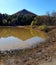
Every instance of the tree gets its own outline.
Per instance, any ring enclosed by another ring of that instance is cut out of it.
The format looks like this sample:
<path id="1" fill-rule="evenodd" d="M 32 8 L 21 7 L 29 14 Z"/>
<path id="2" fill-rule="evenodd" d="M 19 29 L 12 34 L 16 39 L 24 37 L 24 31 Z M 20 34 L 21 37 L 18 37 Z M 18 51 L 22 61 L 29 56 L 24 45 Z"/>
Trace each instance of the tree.
<path id="1" fill-rule="evenodd" d="M 36 16 L 31 23 L 31 27 L 32 27 L 37 24 L 38 20 L 38 16 Z"/>
<path id="2" fill-rule="evenodd" d="M 15 18 L 11 20 L 11 25 L 15 26 L 16 24 L 17 19 Z"/>
<path id="3" fill-rule="evenodd" d="M 7 20 L 5 19 L 3 19 L 3 24 L 7 25 L 5 24 L 7 24 Z"/>
<path id="4" fill-rule="evenodd" d="M 39 28 L 42 32 L 43 31 L 47 32 L 48 30 L 47 25 L 45 24 L 41 24 L 43 25 L 39 26 Z"/>
<path id="5" fill-rule="evenodd" d="M 54 17 L 56 17 L 56 12 L 52 12 L 51 15 Z"/>
<path id="6" fill-rule="evenodd" d="M 33 29 L 33 25 L 34 27 L 37 23 L 38 21 L 38 17 L 39 16 L 35 17 L 33 21 L 31 23 L 30 27 L 30 31 L 32 35 L 33 36 L 34 36 Z"/>

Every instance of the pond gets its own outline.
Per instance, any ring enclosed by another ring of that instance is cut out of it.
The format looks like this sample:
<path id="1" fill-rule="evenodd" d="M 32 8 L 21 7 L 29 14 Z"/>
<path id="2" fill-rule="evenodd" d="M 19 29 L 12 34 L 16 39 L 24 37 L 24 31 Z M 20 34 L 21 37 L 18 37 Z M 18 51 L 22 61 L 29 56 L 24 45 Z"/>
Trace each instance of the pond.
<path id="1" fill-rule="evenodd" d="M 34 30 L 26 29 L 28 28 L 15 27 L 0 27 L 0 50 L 5 51 L 5 50 L 18 49 L 22 49 L 34 47 L 40 43 L 45 41 L 46 35 L 45 33 L 38 30 L 32 29 Z"/>

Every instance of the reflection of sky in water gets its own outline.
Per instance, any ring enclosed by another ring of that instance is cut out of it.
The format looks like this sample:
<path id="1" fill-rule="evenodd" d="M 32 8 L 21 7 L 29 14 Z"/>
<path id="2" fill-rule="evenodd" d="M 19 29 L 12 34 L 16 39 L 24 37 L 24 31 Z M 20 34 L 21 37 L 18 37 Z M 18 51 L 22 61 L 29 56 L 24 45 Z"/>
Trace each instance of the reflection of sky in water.
<path id="1" fill-rule="evenodd" d="M 4 38 L 0 38 L 0 50 L 5 50 L 16 49 L 20 49 L 29 48 L 33 46 L 35 46 L 40 43 L 45 41 L 44 40 L 44 39 L 41 38 L 36 36 L 37 37 L 33 37 L 24 41 L 15 37 L 11 36 L 11 37 Z"/>

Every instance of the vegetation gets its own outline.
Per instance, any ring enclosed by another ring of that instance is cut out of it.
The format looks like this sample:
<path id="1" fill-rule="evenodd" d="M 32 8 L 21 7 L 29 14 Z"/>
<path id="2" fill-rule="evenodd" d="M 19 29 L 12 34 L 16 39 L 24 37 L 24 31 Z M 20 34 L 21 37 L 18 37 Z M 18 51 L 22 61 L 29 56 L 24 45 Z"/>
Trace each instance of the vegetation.
<path id="1" fill-rule="evenodd" d="M 40 26 L 39 25 L 39 29 L 42 31 L 48 32 L 48 28 L 47 25 L 43 24 Z"/>
<path id="2" fill-rule="evenodd" d="M 30 32 L 29 26 L 28 27 L 26 26 L 25 27 L 23 26 L 23 28 L 13 27 L 9 28 L 11 27 L 0 27 L 0 37 L 3 37 L 14 36 L 24 40 L 32 37 L 38 35 L 36 36 L 41 36 L 43 38 L 47 37 L 46 36 L 46 34 L 43 32 L 38 30 L 37 28 L 39 28 L 41 30 L 46 31 L 44 32 L 48 31 L 48 34 L 47 32 L 48 38 L 46 41 L 46 42 L 43 43 L 34 48 L 30 49 L 19 50 L 19 49 L 12 50 L 6 51 L 2 52 L 4 51 L 0 51 L 0 65 L 33 65 L 31 64 L 36 65 L 53 65 L 51 64 L 56 65 L 56 26 L 55 28 L 56 24 L 56 14 L 54 11 L 50 16 L 49 12 L 48 15 L 42 16 L 34 16 L 36 15 L 33 16 L 32 14 L 28 15 L 25 14 L 25 11 L 23 15 L 19 12 L 21 14 L 16 13 L 18 14 L 9 15 L 5 14 L 1 14 L 0 12 L 0 26 L 14 26 L 23 25 L 30 25 L 31 23 L 31 30 Z M 37 27 L 36 28 L 33 26 L 37 25 Z M 48 29 L 49 27 L 50 31 L 49 32 Z"/>
<path id="3" fill-rule="evenodd" d="M 39 21 L 37 23 L 38 26 L 44 24 L 48 26 L 56 26 L 56 16 L 54 11 L 51 15 L 49 14 L 42 16 L 38 16 L 25 10 L 23 10 L 19 12 L 12 15 L 5 14 L 1 14 L 0 12 L 0 26 L 12 26 L 25 25 L 30 25 L 31 23 L 32 22 L 33 24 L 32 20 L 33 22 L 35 18 L 35 21 Z"/>
<path id="4" fill-rule="evenodd" d="M 38 20 L 38 17 L 36 16 L 31 23 L 30 27 L 30 31 L 33 36 L 34 36 L 33 29 L 34 25 L 35 27 Z"/>

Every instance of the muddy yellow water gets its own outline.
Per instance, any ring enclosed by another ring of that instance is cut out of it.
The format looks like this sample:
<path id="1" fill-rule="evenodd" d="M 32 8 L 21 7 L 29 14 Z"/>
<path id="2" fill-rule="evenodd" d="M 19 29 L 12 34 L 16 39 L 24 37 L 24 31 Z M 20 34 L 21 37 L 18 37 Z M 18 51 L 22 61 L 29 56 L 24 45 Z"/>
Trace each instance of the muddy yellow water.
<path id="1" fill-rule="evenodd" d="M 32 29 L 32 30 L 25 28 L 21 27 L 23 28 L 15 27 L 0 27 L 0 39 L 2 37 L 6 37 L 13 36 L 21 39 L 24 40 L 28 39 L 35 36 L 40 36 L 38 37 L 46 38 L 46 33 L 43 32 L 38 30 Z"/>

